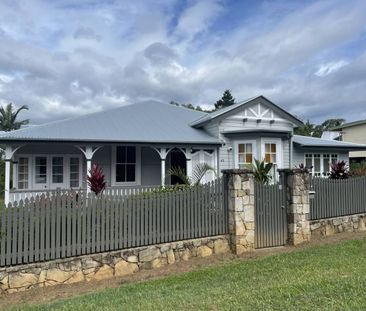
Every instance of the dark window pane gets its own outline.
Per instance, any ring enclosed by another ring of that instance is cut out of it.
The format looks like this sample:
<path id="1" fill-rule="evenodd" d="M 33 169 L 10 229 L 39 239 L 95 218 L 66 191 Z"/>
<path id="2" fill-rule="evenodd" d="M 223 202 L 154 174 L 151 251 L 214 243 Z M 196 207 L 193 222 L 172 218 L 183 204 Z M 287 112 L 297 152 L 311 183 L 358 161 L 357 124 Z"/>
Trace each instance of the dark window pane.
<path id="1" fill-rule="evenodd" d="M 126 147 L 122 146 L 118 146 L 116 149 L 116 162 L 119 163 L 125 163 L 126 161 Z"/>
<path id="2" fill-rule="evenodd" d="M 131 147 L 127 147 L 127 163 L 135 163 L 136 161 L 136 149 L 137 148 L 129 146 Z"/>
<path id="3" fill-rule="evenodd" d="M 116 182 L 123 182 L 127 181 L 125 179 L 125 165 L 121 164 L 117 164 L 116 167 Z"/>
<path id="4" fill-rule="evenodd" d="M 129 164 L 125 166 L 127 166 L 127 181 L 130 182 L 134 182 L 135 180 L 135 165 L 133 165 Z"/>

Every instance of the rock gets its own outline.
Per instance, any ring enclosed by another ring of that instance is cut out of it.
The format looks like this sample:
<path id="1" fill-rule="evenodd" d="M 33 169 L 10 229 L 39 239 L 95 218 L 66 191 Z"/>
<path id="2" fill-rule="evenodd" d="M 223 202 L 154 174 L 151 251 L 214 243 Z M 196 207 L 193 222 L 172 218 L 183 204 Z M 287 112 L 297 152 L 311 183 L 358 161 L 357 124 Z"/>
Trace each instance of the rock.
<path id="1" fill-rule="evenodd" d="M 145 262 L 142 264 L 142 268 L 145 269 L 155 269 L 161 267 L 162 265 L 160 258 L 157 258 L 153 260 L 148 262 Z"/>
<path id="2" fill-rule="evenodd" d="M 230 250 L 227 240 L 223 240 L 219 239 L 221 240 L 216 240 L 214 243 L 214 253 L 217 254 L 221 254 L 229 252 Z"/>
<path id="3" fill-rule="evenodd" d="M 325 229 L 325 233 L 327 236 L 335 234 L 335 229 L 333 225 L 328 225 L 330 224 L 326 225 Z"/>
<path id="4" fill-rule="evenodd" d="M 199 239 L 200 240 L 195 240 L 192 242 L 194 247 L 198 247 L 201 246 L 201 240 Z"/>
<path id="5" fill-rule="evenodd" d="M 127 257 L 127 261 L 131 263 L 138 263 L 138 257 L 134 255 L 129 256 Z"/>
<path id="6" fill-rule="evenodd" d="M 65 284 L 70 284 L 80 282 L 85 280 L 84 275 L 82 271 L 78 271 L 72 275 L 66 282 L 65 280 Z"/>
<path id="7" fill-rule="evenodd" d="M 38 283 L 39 283 L 43 284 L 46 280 L 47 272 L 47 270 L 42 270 L 39 276 Z"/>
<path id="8" fill-rule="evenodd" d="M 246 252 L 247 252 L 247 248 L 242 245 L 238 245 L 240 244 L 236 245 L 235 244 L 235 248 L 236 252 L 235 250 L 236 255 L 240 255 Z"/>
<path id="9" fill-rule="evenodd" d="M 159 249 L 156 247 L 150 247 L 144 250 L 140 251 L 139 256 L 140 262 L 149 262 L 159 257 L 160 257 L 161 254 Z"/>
<path id="10" fill-rule="evenodd" d="M 167 252 L 171 247 L 170 244 L 166 244 L 162 246 L 161 247 L 160 249 L 161 253 Z"/>
<path id="11" fill-rule="evenodd" d="M 13 289 L 16 288 L 28 287 L 32 285 L 37 284 L 38 280 L 38 276 L 34 274 L 30 273 L 13 273 L 15 274 L 10 274 L 9 279 L 9 287 Z"/>
<path id="12" fill-rule="evenodd" d="M 167 263 L 169 264 L 173 264 L 175 261 L 175 257 L 174 253 L 172 249 L 171 249 L 166 253 L 167 255 Z"/>
<path id="13" fill-rule="evenodd" d="M 190 249 L 185 249 L 182 254 L 181 257 L 182 260 L 184 261 L 188 261 L 190 259 L 191 255 L 190 251 L 188 250 Z"/>
<path id="14" fill-rule="evenodd" d="M 132 274 L 138 271 L 138 266 L 136 263 L 132 263 L 124 261 L 119 261 L 115 266 L 115 270 L 114 268 L 115 274 L 115 276 L 123 276 L 127 275 Z"/>
<path id="15" fill-rule="evenodd" d="M 5 290 L 9 288 L 9 277 L 7 274 L 6 276 L 2 276 L 2 278 L 0 284 L 0 288 L 3 290 Z"/>
<path id="16" fill-rule="evenodd" d="M 73 272 L 69 271 L 63 271 L 56 268 L 55 268 L 48 270 L 46 276 L 46 281 L 49 282 L 49 281 L 57 283 L 62 283 L 69 279 L 73 274 Z"/>
<path id="17" fill-rule="evenodd" d="M 94 275 L 92 278 L 94 280 L 101 280 L 111 278 L 113 277 L 113 270 L 110 266 L 106 265 L 103 265 Z"/>
<path id="18" fill-rule="evenodd" d="M 98 267 L 99 266 L 101 265 L 98 262 L 91 259 L 86 259 L 83 264 L 83 269 L 94 268 Z"/>
<path id="19" fill-rule="evenodd" d="M 212 255 L 212 249 L 211 249 L 207 246 L 201 246 L 198 248 L 197 255 L 200 257 L 207 257 Z"/>

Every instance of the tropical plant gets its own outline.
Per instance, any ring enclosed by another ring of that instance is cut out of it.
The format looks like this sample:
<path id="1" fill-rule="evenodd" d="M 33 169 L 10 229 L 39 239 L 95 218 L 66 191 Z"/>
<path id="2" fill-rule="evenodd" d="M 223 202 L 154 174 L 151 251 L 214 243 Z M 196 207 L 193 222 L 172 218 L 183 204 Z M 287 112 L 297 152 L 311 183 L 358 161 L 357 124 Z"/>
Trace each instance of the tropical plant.
<path id="1" fill-rule="evenodd" d="M 342 160 L 343 161 L 338 161 L 332 164 L 331 166 L 331 170 L 329 178 L 332 179 L 347 179 L 349 176 L 349 172 L 348 167 L 346 162 Z"/>
<path id="2" fill-rule="evenodd" d="M 105 176 L 104 176 L 102 168 L 97 165 L 98 164 L 93 164 L 91 170 L 90 168 L 89 173 L 87 177 L 87 181 L 88 185 L 93 192 L 97 195 L 101 194 L 104 189 L 105 189 L 106 185 Z"/>
<path id="3" fill-rule="evenodd" d="M 196 186 L 200 184 L 203 178 L 206 174 L 207 173 L 211 171 L 215 174 L 216 174 L 215 170 L 211 166 L 206 163 L 202 163 L 197 165 L 194 169 L 192 173 L 192 178 L 188 177 L 184 170 L 180 167 L 174 167 L 168 170 L 167 175 L 167 177 L 171 176 L 175 176 L 176 177 L 181 181 L 183 185 L 190 186 Z"/>
<path id="4" fill-rule="evenodd" d="M 272 169 L 273 165 L 272 163 L 267 163 L 263 160 L 264 161 L 260 161 L 256 159 L 254 159 L 254 164 L 252 164 L 253 173 L 254 179 L 258 182 L 265 184 L 267 184 L 271 181 L 272 177 L 270 173 L 271 169 Z"/>
<path id="5" fill-rule="evenodd" d="M 307 172 L 313 168 L 313 166 L 308 167 L 303 163 L 298 164 L 300 165 L 295 166 L 295 168 L 300 170 L 302 172 Z"/>
<path id="6" fill-rule="evenodd" d="M 17 121 L 18 114 L 23 110 L 28 110 L 28 107 L 25 105 L 22 106 L 15 111 L 14 112 L 14 107 L 12 103 L 8 103 L 5 107 L 0 107 L 0 130 L 8 132 L 9 131 L 16 130 L 29 123 L 29 119 L 26 119 L 21 121 Z"/>

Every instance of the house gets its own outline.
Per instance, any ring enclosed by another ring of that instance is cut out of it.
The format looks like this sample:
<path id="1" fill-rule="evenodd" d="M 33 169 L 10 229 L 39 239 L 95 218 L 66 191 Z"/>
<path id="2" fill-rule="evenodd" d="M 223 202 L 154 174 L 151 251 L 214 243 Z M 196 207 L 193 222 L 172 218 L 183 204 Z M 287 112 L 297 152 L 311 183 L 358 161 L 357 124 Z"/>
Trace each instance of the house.
<path id="1" fill-rule="evenodd" d="M 109 187 L 134 187 L 148 185 L 176 184 L 177 180 L 172 177 L 167 178 L 166 173 L 169 168 L 180 167 L 185 170 L 188 176 L 192 176 L 195 167 L 200 163 L 208 163 L 219 173 L 222 169 L 242 168 L 253 162 L 255 158 L 274 163 L 275 168 L 290 168 L 303 163 L 313 167 L 313 174 L 327 174 L 330 169 L 330 163 L 339 160 L 348 160 L 348 152 L 352 150 L 366 150 L 364 145 L 305 137 L 293 135 L 294 128 L 303 125 L 301 121 L 263 96 L 259 96 L 211 113 L 206 113 L 153 101 L 124 106 L 114 109 L 18 130 L 0 135 L 0 144 L 5 145 L 6 177 L 5 202 L 16 200 L 20 194 L 30 194 L 47 190 L 77 188 L 86 188 L 85 177 L 93 162 L 99 164 L 103 169 Z M 212 172 L 205 177 L 205 181 L 212 180 L 215 176 Z M 13 179 L 11 189 L 10 182 L 11 167 Z"/>
<path id="2" fill-rule="evenodd" d="M 366 120 L 353 121 L 355 122 L 346 123 L 332 129 L 339 137 L 339 140 L 351 142 L 361 144 L 366 144 Z M 351 151 L 349 154 L 350 162 L 357 163 L 366 161 L 366 151 L 364 150 L 362 151 Z"/>

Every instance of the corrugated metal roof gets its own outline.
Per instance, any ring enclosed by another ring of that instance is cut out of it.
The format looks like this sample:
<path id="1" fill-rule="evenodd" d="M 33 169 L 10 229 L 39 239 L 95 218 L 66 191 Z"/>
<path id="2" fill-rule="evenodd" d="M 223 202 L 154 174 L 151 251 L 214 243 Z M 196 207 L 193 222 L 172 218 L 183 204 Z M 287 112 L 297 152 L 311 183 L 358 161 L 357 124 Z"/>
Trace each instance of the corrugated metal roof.
<path id="1" fill-rule="evenodd" d="M 123 106 L 118 108 L 86 115 L 74 118 L 31 127 L 26 128 L 6 133 L 0 134 L 0 142 L 11 141 L 66 141 L 99 142 L 127 142 L 150 143 L 181 143 L 204 144 L 218 144 L 222 143 L 218 139 L 199 129 L 192 128 L 189 123 L 205 115 L 206 113 L 172 105 L 154 101 L 145 101 L 145 102 Z"/>
<path id="2" fill-rule="evenodd" d="M 191 126 L 195 127 L 199 127 L 214 119 L 219 117 L 223 115 L 240 107 L 243 107 L 258 99 L 260 99 L 264 100 L 271 106 L 284 115 L 293 122 L 297 125 L 299 126 L 303 125 L 303 122 L 287 112 L 280 107 L 275 104 L 262 95 L 260 95 L 232 105 L 215 111 L 207 114 L 199 119 L 196 120 L 191 123 Z"/>
<path id="3" fill-rule="evenodd" d="M 330 140 L 318 138 L 306 136 L 296 135 L 293 136 L 293 141 L 294 143 L 303 147 L 323 148 L 337 148 L 341 149 L 358 150 L 366 150 L 366 145 L 347 142 L 341 141 Z"/>
<path id="4" fill-rule="evenodd" d="M 342 130 L 344 128 L 366 124 L 366 119 L 362 120 L 360 120 L 347 123 L 345 123 L 339 126 L 333 128 L 330 130 Z"/>

